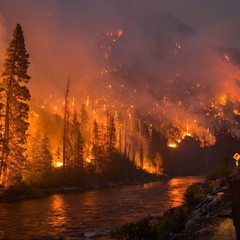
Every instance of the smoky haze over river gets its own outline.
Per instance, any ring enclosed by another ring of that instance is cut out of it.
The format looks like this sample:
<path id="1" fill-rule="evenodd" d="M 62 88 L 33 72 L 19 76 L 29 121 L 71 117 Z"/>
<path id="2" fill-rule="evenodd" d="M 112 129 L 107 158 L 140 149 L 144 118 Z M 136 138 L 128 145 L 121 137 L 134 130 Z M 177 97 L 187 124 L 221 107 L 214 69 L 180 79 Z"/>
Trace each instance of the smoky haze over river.
<path id="1" fill-rule="evenodd" d="M 163 212 L 172 207 L 179 206 L 183 201 L 183 195 L 186 189 L 191 183 L 204 181 L 204 177 L 180 177 L 170 180 L 146 183 L 142 185 L 134 185 L 108 189 L 102 189 L 90 190 L 82 192 L 70 192 L 63 194 L 55 194 L 46 198 L 34 199 L 21 202 L 5 204 L 0 205 L 0 239 L 82 239 L 85 232 L 106 232 L 125 223 L 132 221 L 136 221 L 147 216 L 161 216 Z M 99 238 L 102 239 L 111 239 L 107 235 Z"/>

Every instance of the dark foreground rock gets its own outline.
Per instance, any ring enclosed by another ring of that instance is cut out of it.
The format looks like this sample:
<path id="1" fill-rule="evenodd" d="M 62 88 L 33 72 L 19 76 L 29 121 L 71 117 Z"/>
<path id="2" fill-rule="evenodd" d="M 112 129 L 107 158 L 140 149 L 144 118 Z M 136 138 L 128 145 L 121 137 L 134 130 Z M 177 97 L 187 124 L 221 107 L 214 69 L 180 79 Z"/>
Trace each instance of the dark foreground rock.
<path id="1" fill-rule="evenodd" d="M 185 224 L 186 229 L 182 232 L 173 236 L 170 240 L 188 240 L 192 239 L 197 240 L 237 240 L 236 236 L 232 218 L 230 197 L 227 183 L 223 185 L 219 185 L 214 189 L 212 193 L 207 195 L 194 209 L 189 216 Z"/>

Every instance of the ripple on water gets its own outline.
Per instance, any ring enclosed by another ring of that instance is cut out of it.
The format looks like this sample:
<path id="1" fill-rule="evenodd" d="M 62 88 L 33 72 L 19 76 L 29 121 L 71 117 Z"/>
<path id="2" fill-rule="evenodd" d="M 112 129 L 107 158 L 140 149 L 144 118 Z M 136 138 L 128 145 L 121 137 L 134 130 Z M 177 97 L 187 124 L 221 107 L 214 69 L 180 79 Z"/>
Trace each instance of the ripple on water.
<path id="1" fill-rule="evenodd" d="M 63 194 L 56 194 L 45 198 L 28 200 L 23 202 L 0 205 L 0 239 L 82 239 L 85 232 L 105 232 L 117 227 L 121 224 L 132 221 L 136 221 L 149 215 L 159 216 L 166 210 L 181 204 L 183 200 L 183 194 L 187 186 L 196 181 L 203 181 L 203 178 L 197 177 L 192 177 L 188 178 L 178 178 L 167 181 L 163 181 L 148 183 L 142 185 L 128 186 L 111 189 L 101 189 L 82 192 L 74 192 Z M 106 236 L 100 236 L 101 240 L 110 239 Z"/>

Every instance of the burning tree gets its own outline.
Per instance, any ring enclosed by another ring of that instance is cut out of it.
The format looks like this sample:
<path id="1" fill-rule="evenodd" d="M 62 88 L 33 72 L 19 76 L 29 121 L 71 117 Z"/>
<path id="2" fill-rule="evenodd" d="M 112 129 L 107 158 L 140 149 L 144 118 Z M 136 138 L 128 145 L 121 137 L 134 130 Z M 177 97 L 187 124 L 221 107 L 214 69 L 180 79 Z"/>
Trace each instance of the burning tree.
<path id="1" fill-rule="evenodd" d="M 52 163 L 53 157 L 50 151 L 50 144 L 47 135 L 42 135 L 39 128 L 37 128 L 37 130 L 35 134 L 34 135 L 30 135 L 28 139 L 31 143 L 28 147 L 27 152 L 27 165 L 23 175 L 24 179 L 24 182 L 28 185 L 36 186 L 41 183 L 43 183 L 46 178 L 47 174 L 51 173 L 52 167 Z"/>
<path id="2" fill-rule="evenodd" d="M 96 120 L 96 118 L 93 123 L 93 129 L 92 136 L 93 134 L 92 141 L 93 141 L 92 154 L 94 156 L 95 162 L 95 166 L 96 170 L 99 170 L 100 162 L 100 158 L 102 154 L 103 150 L 103 145 L 101 141 L 101 133 L 99 129 L 99 126 Z"/>
<path id="3" fill-rule="evenodd" d="M 107 121 L 108 122 L 107 127 L 107 142 L 106 140 L 107 151 L 110 155 L 111 157 L 111 155 L 116 148 L 117 139 L 116 138 L 116 127 L 114 117 L 111 113 L 107 118 L 108 118 Z"/>
<path id="4" fill-rule="evenodd" d="M 75 168 L 79 168 L 82 169 L 83 167 L 83 153 L 84 155 L 83 146 L 84 143 L 80 129 L 80 123 L 78 119 L 78 115 L 76 109 L 74 109 L 74 112 L 72 118 L 72 122 L 70 126 L 70 141 L 72 149 L 72 154 L 73 160 L 72 164 Z"/>
<path id="5" fill-rule="evenodd" d="M 67 143 L 69 143 L 68 135 L 69 117 L 68 99 L 69 95 L 69 90 L 70 80 L 68 76 L 68 78 L 66 88 L 65 97 L 64 108 L 63 131 L 63 147 L 62 145 L 63 151 L 63 172 L 65 176 L 66 159 L 68 157 L 66 153 L 67 147 Z"/>
<path id="6" fill-rule="evenodd" d="M 87 110 L 85 104 L 82 104 L 80 112 L 80 116 L 79 116 L 80 118 L 81 130 L 83 133 L 84 129 L 88 128 L 87 127 L 87 124 L 89 119 Z"/>
<path id="7" fill-rule="evenodd" d="M 7 50 L 1 74 L 0 82 L 1 110 L 0 120 L 2 127 L 1 156 L 0 171 L 1 183 L 7 185 L 12 185 L 22 180 L 22 172 L 26 158 L 25 156 L 26 134 L 29 125 L 28 118 L 29 107 L 27 101 L 30 101 L 30 94 L 29 90 L 25 84 L 30 80 L 30 76 L 26 73 L 30 62 L 28 61 L 29 55 L 26 50 L 24 36 L 21 25 L 17 24 L 13 32 L 11 42 Z"/>

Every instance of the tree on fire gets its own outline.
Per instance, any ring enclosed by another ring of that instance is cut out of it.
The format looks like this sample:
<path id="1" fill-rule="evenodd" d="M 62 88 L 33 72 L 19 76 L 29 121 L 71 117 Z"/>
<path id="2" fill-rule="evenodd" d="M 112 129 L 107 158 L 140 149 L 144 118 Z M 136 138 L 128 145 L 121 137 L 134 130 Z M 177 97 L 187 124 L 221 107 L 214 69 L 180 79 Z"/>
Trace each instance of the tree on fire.
<path id="1" fill-rule="evenodd" d="M 38 185 L 42 182 L 44 181 L 45 176 L 51 172 L 52 170 L 52 163 L 53 157 L 51 152 L 50 151 L 51 147 L 47 135 L 42 136 L 42 135 L 39 128 L 37 128 L 36 133 L 29 136 L 28 141 L 32 142 L 30 143 L 27 152 L 27 162 L 28 160 L 23 176 L 24 176 L 24 180 L 27 185 L 34 186 Z"/>
<path id="2" fill-rule="evenodd" d="M 81 128 L 81 124 L 76 109 L 73 110 L 75 111 L 71 114 L 68 106 L 68 102 L 70 81 L 69 77 L 68 77 L 65 94 L 64 114 L 63 121 L 63 140 L 62 138 L 63 144 L 63 171 L 64 175 L 65 173 L 66 168 L 70 169 L 82 169 L 83 167 L 83 155 L 84 153 L 83 148 L 84 142 L 80 128 Z M 72 115 L 72 118 L 70 118 L 71 116 Z"/>
<path id="3" fill-rule="evenodd" d="M 95 164 L 95 168 L 97 172 L 100 172 L 102 168 L 101 163 L 101 162 L 103 155 L 103 144 L 101 140 L 101 133 L 99 129 L 99 126 L 96 120 L 96 118 L 93 123 L 93 130 L 92 135 L 93 135 L 92 139 L 93 145 L 92 150 L 92 154 L 94 157 Z"/>
<path id="4" fill-rule="evenodd" d="M 116 145 L 117 141 L 116 134 L 116 129 L 114 117 L 112 114 L 109 114 L 107 124 L 107 137 L 106 141 L 107 151 L 110 155 L 116 150 Z"/>
<path id="5" fill-rule="evenodd" d="M 30 92 L 26 85 L 30 79 L 30 77 L 27 73 L 29 63 L 28 59 L 29 55 L 26 50 L 24 36 L 22 28 L 18 23 L 12 34 L 12 39 L 8 48 L 7 49 L 1 75 L 0 89 L 1 103 L 1 110 L 0 120 L 3 128 L 2 131 L 3 132 L 1 142 L 1 156 L 0 173 L 1 179 L 5 185 L 12 185 L 21 182 L 22 178 L 22 172 L 26 159 L 25 155 L 26 141 L 27 136 L 26 133 L 29 125 L 28 118 L 29 107 L 27 101 L 30 101 Z"/>
<path id="6" fill-rule="evenodd" d="M 69 156 L 70 155 L 69 153 L 70 149 L 69 144 L 68 132 L 69 124 L 69 110 L 68 103 L 69 91 L 70 79 L 68 76 L 66 87 L 65 96 L 64 109 L 63 126 L 63 143 L 62 147 L 63 151 L 62 159 L 63 165 L 63 174 L 65 174 L 66 163 L 70 161 Z"/>
<path id="7" fill-rule="evenodd" d="M 79 118 L 80 116 L 81 131 L 82 133 L 86 130 L 88 122 L 89 119 L 87 110 L 85 104 L 82 104 L 80 111 Z"/>
<path id="8" fill-rule="evenodd" d="M 40 158 L 41 166 L 42 164 L 41 172 L 45 173 L 46 172 L 50 172 L 52 169 L 52 163 L 53 157 L 51 152 L 50 151 L 50 146 L 49 139 L 47 135 L 44 135 L 41 141 Z"/>
<path id="9" fill-rule="evenodd" d="M 82 135 L 80 129 L 80 123 L 78 119 L 78 115 L 76 109 L 75 109 L 72 117 L 72 121 L 70 125 L 70 140 L 72 152 L 72 158 L 73 158 L 72 162 L 72 166 L 76 168 L 83 168 L 83 153 L 84 155 L 83 146 L 83 140 Z"/>

